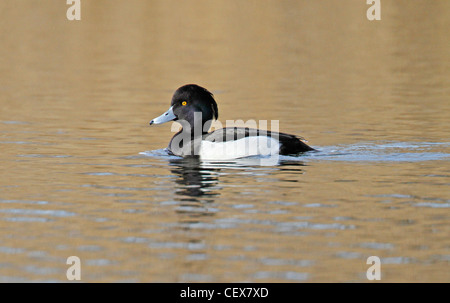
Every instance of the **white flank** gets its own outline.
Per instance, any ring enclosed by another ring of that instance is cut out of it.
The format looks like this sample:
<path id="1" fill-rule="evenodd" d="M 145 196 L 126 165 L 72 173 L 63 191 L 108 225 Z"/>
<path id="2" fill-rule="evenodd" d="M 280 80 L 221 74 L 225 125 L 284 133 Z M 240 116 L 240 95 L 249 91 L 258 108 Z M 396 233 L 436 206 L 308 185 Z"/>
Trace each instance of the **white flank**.
<path id="1" fill-rule="evenodd" d="M 218 142 L 202 141 L 199 154 L 202 160 L 227 160 L 253 156 L 270 156 L 278 154 L 280 145 L 279 141 L 273 138 L 265 136 L 252 136 L 236 140 L 224 142 Z"/>

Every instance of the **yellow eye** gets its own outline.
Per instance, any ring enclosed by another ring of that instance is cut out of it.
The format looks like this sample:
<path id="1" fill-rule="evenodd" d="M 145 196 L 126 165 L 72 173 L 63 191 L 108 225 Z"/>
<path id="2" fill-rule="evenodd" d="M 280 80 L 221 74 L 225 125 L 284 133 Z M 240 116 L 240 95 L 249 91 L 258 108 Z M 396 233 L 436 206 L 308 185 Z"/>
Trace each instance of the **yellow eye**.
<path id="1" fill-rule="evenodd" d="M 186 100 L 185 102 L 184 100 L 181 104 L 184 106 L 187 104 Z"/>

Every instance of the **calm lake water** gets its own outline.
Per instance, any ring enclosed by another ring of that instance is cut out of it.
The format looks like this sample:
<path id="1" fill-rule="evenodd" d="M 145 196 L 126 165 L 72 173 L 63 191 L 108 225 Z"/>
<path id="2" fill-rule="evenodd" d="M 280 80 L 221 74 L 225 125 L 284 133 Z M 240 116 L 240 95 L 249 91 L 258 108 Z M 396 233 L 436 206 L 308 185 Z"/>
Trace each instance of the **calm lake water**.
<path id="1" fill-rule="evenodd" d="M 378 256 L 381 260 L 381 282 L 450 282 L 450 113 L 450 0 L 382 1 L 381 21 L 367 21 L 365 1 L 198 1 L 82 0 L 82 21 L 67 21 L 65 1 L 1 0 L 0 11 L 0 282 L 66 281 L 67 257 L 78 256 L 81 260 L 83 282 L 366 282 L 367 257 Z M 279 120 L 280 131 L 304 136 L 318 152 L 295 157 L 282 157 L 273 165 L 259 165 L 258 158 L 222 163 L 206 163 L 169 156 L 164 150 L 173 134 L 170 123 L 149 127 L 148 122 L 168 109 L 173 91 L 186 83 L 196 83 L 212 90 L 219 104 L 219 120 Z"/>

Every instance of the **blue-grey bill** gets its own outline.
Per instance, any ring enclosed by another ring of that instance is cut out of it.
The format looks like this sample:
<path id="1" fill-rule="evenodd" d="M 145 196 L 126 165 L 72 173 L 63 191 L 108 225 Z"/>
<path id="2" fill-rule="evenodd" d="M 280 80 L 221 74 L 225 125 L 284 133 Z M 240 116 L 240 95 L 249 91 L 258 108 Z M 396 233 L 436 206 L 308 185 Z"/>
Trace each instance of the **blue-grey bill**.
<path id="1" fill-rule="evenodd" d="M 150 125 L 155 124 L 160 124 L 174 120 L 176 117 L 173 112 L 173 107 L 168 108 L 170 109 L 160 116 L 150 121 Z"/>

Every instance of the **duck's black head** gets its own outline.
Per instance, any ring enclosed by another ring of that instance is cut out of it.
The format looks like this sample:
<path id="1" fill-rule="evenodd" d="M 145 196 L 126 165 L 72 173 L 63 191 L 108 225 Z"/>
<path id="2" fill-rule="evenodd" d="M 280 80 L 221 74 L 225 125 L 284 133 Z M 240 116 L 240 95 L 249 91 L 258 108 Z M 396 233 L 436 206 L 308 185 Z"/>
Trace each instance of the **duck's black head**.
<path id="1" fill-rule="evenodd" d="M 154 119 L 150 123 L 150 125 L 155 124 L 160 124 L 171 121 L 179 121 L 183 120 L 187 122 L 191 125 L 192 130 L 195 126 L 194 122 L 197 123 L 201 121 L 202 133 L 207 132 L 211 125 L 213 119 L 218 119 L 218 110 L 216 101 L 214 99 L 213 94 L 204 88 L 194 84 L 189 84 L 181 87 L 176 90 L 172 98 L 170 109 L 162 115 Z"/>
<path id="2" fill-rule="evenodd" d="M 204 88 L 194 84 L 190 84 L 181 87 L 176 90 L 172 98 L 171 104 L 173 108 L 174 114 L 180 119 L 189 120 L 193 119 L 194 112 L 201 112 L 204 121 L 218 119 L 218 111 L 217 104 L 211 92 Z"/>

